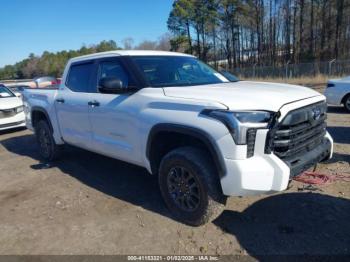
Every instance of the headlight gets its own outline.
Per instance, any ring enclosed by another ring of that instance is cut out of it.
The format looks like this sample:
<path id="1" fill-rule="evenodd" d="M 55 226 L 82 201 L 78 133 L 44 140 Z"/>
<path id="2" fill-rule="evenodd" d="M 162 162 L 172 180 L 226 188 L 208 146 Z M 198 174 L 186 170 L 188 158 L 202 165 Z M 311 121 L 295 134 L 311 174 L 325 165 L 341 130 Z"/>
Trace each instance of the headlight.
<path id="1" fill-rule="evenodd" d="M 20 106 L 16 108 L 16 112 L 17 114 L 23 112 L 24 108 L 23 110 L 23 106 Z"/>
<path id="2" fill-rule="evenodd" d="M 242 123 L 267 123 L 269 122 L 271 118 L 271 114 L 270 112 L 262 111 L 246 111 L 242 112 L 232 112 L 233 115 Z"/>
<path id="3" fill-rule="evenodd" d="M 252 129 L 267 128 L 273 116 L 273 113 L 265 111 L 238 111 L 234 112 L 222 110 L 214 110 L 210 111 L 206 111 L 203 113 L 224 123 L 229 130 L 236 144 L 243 145 L 247 144 L 247 132 Z"/>

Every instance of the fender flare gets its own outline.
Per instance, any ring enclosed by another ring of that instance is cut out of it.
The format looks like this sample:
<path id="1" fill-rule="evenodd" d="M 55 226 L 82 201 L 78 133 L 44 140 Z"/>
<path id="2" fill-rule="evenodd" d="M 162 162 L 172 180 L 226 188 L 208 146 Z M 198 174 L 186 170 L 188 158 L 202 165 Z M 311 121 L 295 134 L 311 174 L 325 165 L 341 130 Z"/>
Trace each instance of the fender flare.
<path id="1" fill-rule="evenodd" d="M 52 132 L 53 131 L 54 131 L 51 121 L 51 120 L 48 113 L 47 112 L 43 107 L 35 106 L 31 108 L 31 113 L 32 125 L 33 123 L 33 112 L 38 111 L 44 114 L 48 122 L 49 126 Z"/>
<path id="2" fill-rule="evenodd" d="M 226 174 L 226 168 L 224 160 L 222 155 L 217 145 L 212 137 L 208 133 L 201 129 L 189 126 L 177 124 L 167 123 L 159 123 L 152 127 L 148 136 L 146 147 L 146 156 L 149 162 L 150 161 L 151 155 L 151 151 L 152 143 L 154 138 L 158 133 L 163 131 L 170 132 L 178 133 L 194 137 L 199 140 L 208 148 L 210 153 L 213 157 L 214 163 L 218 171 L 220 179 Z"/>

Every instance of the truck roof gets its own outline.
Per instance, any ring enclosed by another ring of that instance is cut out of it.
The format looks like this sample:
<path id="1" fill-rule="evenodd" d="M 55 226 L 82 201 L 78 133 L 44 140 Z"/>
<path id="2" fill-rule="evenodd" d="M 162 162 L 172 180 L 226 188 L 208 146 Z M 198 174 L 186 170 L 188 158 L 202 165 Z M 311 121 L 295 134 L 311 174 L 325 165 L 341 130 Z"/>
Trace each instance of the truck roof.
<path id="1" fill-rule="evenodd" d="M 102 52 L 86 55 L 77 57 L 70 59 L 70 62 L 74 62 L 91 59 L 107 57 L 116 56 L 183 56 L 194 57 L 194 56 L 187 54 L 175 52 L 160 51 L 142 50 L 117 50 L 113 51 Z"/>

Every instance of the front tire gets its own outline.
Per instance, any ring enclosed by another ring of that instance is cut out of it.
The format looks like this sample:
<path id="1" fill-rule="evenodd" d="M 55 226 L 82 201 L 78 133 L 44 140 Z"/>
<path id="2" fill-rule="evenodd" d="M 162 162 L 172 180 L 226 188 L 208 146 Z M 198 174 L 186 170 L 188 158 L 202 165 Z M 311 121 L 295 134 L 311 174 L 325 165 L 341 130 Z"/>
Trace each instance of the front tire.
<path id="1" fill-rule="evenodd" d="M 56 160 L 59 156 L 61 151 L 61 146 L 57 145 L 54 140 L 52 131 L 48 123 L 44 120 L 40 120 L 35 126 L 35 133 L 37 140 L 37 141 L 39 148 L 39 152 L 41 156 L 44 160 L 49 162 L 52 161 Z"/>
<path id="2" fill-rule="evenodd" d="M 350 112 L 350 94 L 349 94 L 345 97 L 344 102 L 344 108 L 348 111 L 346 112 Z"/>
<path id="3" fill-rule="evenodd" d="M 199 226 L 213 220 L 221 214 L 225 206 L 227 197 L 222 194 L 218 175 L 210 159 L 204 151 L 193 147 L 181 147 L 170 152 L 162 159 L 159 172 L 159 183 L 161 192 L 164 200 L 167 206 L 174 215 L 180 220 L 187 224 L 194 226 Z"/>

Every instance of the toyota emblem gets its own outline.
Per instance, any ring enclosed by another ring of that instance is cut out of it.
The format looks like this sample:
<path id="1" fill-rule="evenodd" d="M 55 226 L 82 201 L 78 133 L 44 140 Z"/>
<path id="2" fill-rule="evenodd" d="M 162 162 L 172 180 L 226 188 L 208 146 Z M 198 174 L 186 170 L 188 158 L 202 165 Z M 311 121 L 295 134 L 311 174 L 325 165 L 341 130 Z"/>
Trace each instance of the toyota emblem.
<path id="1" fill-rule="evenodd" d="M 317 107 L 315 108 L 313 108 L 312 111 L 313 118 L 314 120 L 318 120 L 320 118 L 321 114 L 321 109 Z"/>

